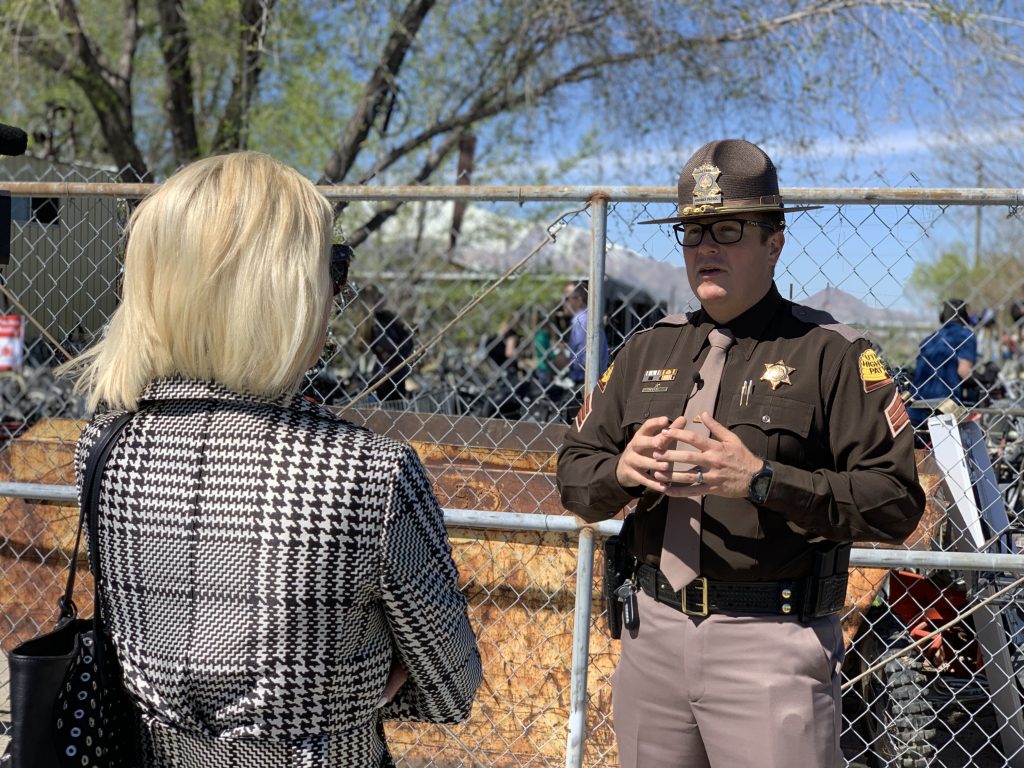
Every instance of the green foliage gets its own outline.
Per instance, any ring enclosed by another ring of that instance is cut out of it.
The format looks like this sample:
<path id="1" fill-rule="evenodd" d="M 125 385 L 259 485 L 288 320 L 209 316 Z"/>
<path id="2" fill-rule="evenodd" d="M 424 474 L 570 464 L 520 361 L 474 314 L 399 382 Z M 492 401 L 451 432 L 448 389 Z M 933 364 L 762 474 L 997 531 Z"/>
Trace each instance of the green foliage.
<path id="1" fill-rule="evenodd" d="M 950 298 L 962 298 L 975 310 L 990 308 L 999 311 L 1024 291 L 1024 256 L 1016 253 L 1002 252 L 990 252 L 983 254 L 976 264 L 966 255 L 964 246 L 958 244 L 943 252 L 933 261 L 917 263 L 909 279 L 909 287 L 927 300 L 936 312 L 944 300 Z"/>
<path id="2" fill-rule="evenodd" d="M 933 261 L 921 261 L 916 264 L 908 282 L 910 288 L 925 298 L 930 306 L 938 307 L 942 300 L 951 296 L 965 297 L 969 295 L 972 287 L 982 282 L 988 271 L 987 265 L 973 265 L 969 263 L 962 244 L 955 244 L 951 250 L 944 251 Z"/>

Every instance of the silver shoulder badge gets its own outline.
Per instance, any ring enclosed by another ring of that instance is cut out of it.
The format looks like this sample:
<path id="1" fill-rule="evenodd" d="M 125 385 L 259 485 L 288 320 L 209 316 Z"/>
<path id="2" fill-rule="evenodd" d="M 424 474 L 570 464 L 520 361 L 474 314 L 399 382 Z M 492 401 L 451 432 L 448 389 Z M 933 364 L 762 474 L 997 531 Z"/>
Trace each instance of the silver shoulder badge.
<path id="1" fill-rule="evenodd" d="M 716 181 L 721 173 L 719 168 L 709 163 L 704 163 L 696 168 L 692 173 L 695 183 L 692 200 L 694 206 L 709 204 L 720 205 L 722 201 L 722 192 Z"/>

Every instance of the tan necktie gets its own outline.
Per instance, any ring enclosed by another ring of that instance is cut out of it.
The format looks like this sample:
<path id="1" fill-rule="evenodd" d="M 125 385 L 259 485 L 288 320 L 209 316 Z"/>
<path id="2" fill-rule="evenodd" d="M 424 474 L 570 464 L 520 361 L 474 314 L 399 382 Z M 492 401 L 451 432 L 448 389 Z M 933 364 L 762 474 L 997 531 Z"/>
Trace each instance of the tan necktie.
<path id="1" fill-rule="evenodd" d="M 669 498 L 660 568 L 674 590 L 681 590 L 698 575 L 701 540 L 701 516 L 703 497 Z M 713 329 L 709 336 L 710 349 L 700 370 L 698 382 L 685 407 L 686 429 L 705 436 L 709 434 L 707 426 L 695 420 L 703 411 L 713 415 L 728 350 L 734 340 L 732 333 L 726 329 Z M 676 449 L 687 450 L 690 446 L 680 442 Z M 692 468 L 677 463 L 676 470 L 682 470 Z"/>

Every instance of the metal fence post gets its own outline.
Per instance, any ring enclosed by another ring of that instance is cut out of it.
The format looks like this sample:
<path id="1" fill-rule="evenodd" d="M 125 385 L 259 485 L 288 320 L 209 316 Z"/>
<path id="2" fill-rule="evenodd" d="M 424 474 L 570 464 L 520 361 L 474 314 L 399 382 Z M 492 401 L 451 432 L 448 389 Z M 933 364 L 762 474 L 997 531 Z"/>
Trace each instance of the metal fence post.
<path id="1" fill-rule="evenodd" d="M 566 768 L 581 768 L 586 737 L 586 706 L 595 540 L 594 531 L 587 526 L 580 530 L 573 635 L 573 648 L 570 689 L 570 707 L 567 739 Z M 605 196 L 595 195 L 591 200 L 591 226 L 592 244 L 589 283 L 585 375 L 585 392 L 590 392 L 596 385 L 601 372 L 601 337 L 604 320 L 604 286 L 608 200 Z"/>
<path id="2" fill-rule="evenodd" d="M 592 246 L 589 281 L 586 348 L 584 395 L 595 387 L 601 374 L 601 336 L 605 318 L 604 295 L 605 261 L 607 245 L 607 223 L 608 201 L 606 196 L 596 195 L 591 199 L 591 224 Z"/>
<path id="3" fill-rule="evenodd" d="M 570 704 L 566 756 L 566 768 L 581 768 L 586 738 L 586 708 L 591 614 L 595 540 L 595 532 L 590 526 L 580 529 L 574 614 L 572 662 L 570 688 Z"/>

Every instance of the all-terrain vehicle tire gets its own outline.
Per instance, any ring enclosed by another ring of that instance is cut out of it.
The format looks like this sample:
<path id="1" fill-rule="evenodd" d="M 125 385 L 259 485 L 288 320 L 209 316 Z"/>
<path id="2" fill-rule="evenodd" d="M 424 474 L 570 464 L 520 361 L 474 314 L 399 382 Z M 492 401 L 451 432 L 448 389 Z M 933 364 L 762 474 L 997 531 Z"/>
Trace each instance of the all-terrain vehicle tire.
<path id="1" fill-rule="evenodd" d="M 924 671 L 924 659 L 918 651 L 911 651 L 906 655 L 890 660 L 858 683 L 865 709 L 858 721 L 861 734 L 868 747 L 868 763 L 876 768 L 927 768 L 936 754 L 933 740 L 936 734 L 937 716 L 926 696 L 928 677 Z M 856 648 L 861 659 L 861 672 L 910 644 L 911 640 L 905 628 L 889 614 L 882 614 L 857 640 Z"/>

